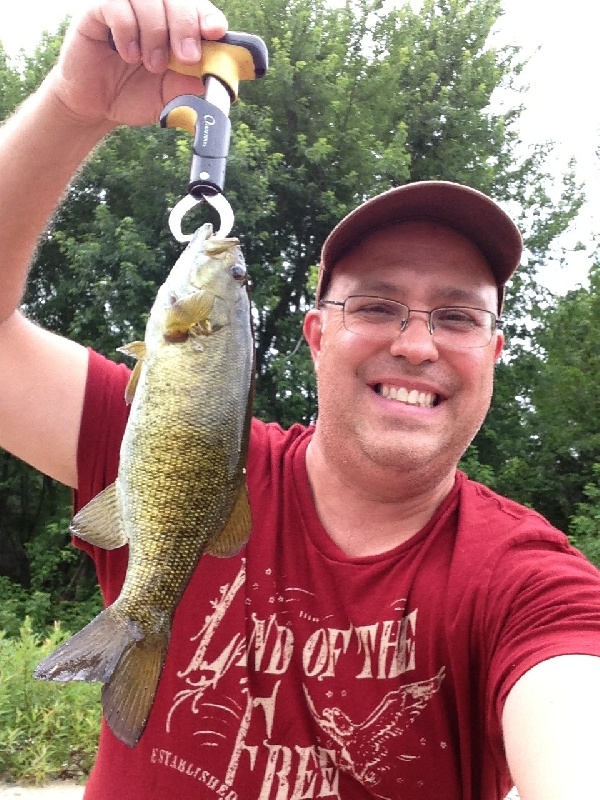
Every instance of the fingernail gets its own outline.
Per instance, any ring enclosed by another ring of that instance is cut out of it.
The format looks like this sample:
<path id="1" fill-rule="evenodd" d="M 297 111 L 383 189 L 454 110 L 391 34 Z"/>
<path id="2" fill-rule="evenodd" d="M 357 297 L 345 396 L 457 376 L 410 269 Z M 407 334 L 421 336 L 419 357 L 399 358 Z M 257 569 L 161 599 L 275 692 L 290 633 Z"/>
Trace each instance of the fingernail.
<path id="1" fill-rule="evenodd" d="M 204 17 L 203 22 L 203 27 L 206 29 L 210 29 L 226 27 L 226 20 L 225 16 L 221 13 L 217 12 L 211 12 Z"/>
<path id="2" fill-rule="evenodd" d="M 181 45 L 181 51 L 183 56 L 187 59 L 197 59 L 200 57 L 200 53 L 198 45 L 195 39 L 189 37 L 182 40 Z"/>

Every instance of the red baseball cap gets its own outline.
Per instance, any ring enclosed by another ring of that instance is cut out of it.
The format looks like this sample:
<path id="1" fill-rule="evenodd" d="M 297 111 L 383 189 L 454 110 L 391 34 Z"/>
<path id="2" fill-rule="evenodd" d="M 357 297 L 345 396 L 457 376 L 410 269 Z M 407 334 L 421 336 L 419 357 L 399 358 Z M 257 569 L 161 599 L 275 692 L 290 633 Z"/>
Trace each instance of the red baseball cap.
<path id="1" fill-rule="evenodd" d="M 522 252 L 522 237 L 516 225 L 494 200 L 475 189 L 456 183 L 444 181 L 423 181 L 407 184 L 384 192 L 363 203 L 339 222 L 326 239 L 322 249 L 316 298 L 317 304 L 326 291 L 334 268 L 339 259 L 366 235 L 390 224 L 414 220 L 432 220 L 447 225 L 470 239 L 480 250 L 490 265 L 498 287 L 498 314 L 502 309 L 505 285 L 519 265 Z"/>

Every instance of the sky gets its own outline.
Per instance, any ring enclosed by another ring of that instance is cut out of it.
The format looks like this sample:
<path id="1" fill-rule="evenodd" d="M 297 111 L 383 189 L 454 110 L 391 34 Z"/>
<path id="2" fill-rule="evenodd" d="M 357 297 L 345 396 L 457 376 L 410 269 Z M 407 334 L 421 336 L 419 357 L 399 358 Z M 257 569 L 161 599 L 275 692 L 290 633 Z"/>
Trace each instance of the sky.
<path id="1" fill-rule="evenodd" d="M 526 107 L 520 122 L 520 130 L 525 141 L 532 144 L 551 140 L 555 142 L 555 158 L 553 162 L 556 177 L 563 174 L 571 157 L 577 158 L 577 177 L 584 185 L 587 201 L 573 229 L 563 237 L 562 243 L 568 250 L 566 269 L 548 268 L 541 280 L 553 291 L 562 293 L 585 282 L 594 244 L 600 244 L 600 105 L 597 101 L 599 71 L 597 33 L 600 24 L 600 6 L 590 0 L 504 0 L 505 13 L 496 33 L 499 43 L 519 44 L 530 61 L 524 72 L 523 81 L 530 86 L 523 100 Z M 588 246 L 588 252 L 572 252 L 579 241 Z"/>
<path id="2" fill-rule="evenodd" d="M 600 26 L 600 5 L 590 0 L 504 0 L 504 14 L 494 34 L 497 44 L 516 44 L 523 48 L 522 53 L 530 58 L 522 79 L 529 87 L 527 94 L 519 100 L 527 106 L 520 123 L 521 135 L 527 145 L 551 140 L 555 142 L 555 156 L 550 164 L 558 182 L 572 156 L 577 159 L 577 177 L 585 186 L 587 202 L 574 227 L 562 238 L 561 243 L 567 250 L 567 268 L 561 269 L 550 263 L 539 277 L 552 291 L 562 293 L 585 282 L 594 237 L 600 237 L 600 108 L 597 86 L 600 70 L 597 53 L 597 32 Z M 21 48 L 31 53 L 45 29 L 54 30 L 67 13 L 76 13 L 88 0 L 35 0 L 14 4 L 4 0 L 0 8 L 0 39 L 9 55 L 16 55 Z M 589 247 L 588 252 L 573 252 L 579 241 Z"/>

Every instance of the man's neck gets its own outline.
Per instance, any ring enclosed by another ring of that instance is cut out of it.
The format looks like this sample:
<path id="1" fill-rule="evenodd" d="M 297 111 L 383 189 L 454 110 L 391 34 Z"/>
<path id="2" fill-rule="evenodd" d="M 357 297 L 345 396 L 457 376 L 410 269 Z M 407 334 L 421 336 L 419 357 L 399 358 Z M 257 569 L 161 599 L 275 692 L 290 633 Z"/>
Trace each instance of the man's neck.
<path id="1" fill-rule="evenodd" d="M 319 444 L 313 439 L 307 448 L 306 459 L 307 471 L 317 512 L 326 531 L 338 547 L 349 557 L 361 557 L 375 555 L 391 550 L 406 541 L 423 528 L 452 489 L 455 478 L 455 470 L 440 479 L 429 479 L 408 472 L 367 464 L 339 465 L 335 459 L 328 459 Z"/>

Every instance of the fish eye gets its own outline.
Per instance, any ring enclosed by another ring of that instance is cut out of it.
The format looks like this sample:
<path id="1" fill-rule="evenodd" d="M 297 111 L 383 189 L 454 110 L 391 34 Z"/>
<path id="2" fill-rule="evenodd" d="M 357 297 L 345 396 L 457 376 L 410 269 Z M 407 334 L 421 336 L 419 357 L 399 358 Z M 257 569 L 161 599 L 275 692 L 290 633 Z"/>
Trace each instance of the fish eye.
<path id="1" fill-rule="evenodd" d="M 239 281 L 244 281 L 247 275 L 246 270 L 244 266 L 239 264 L 234 264 L 231 268 L 231 273 L 234 280 Z"/>

